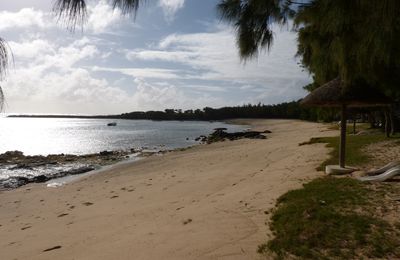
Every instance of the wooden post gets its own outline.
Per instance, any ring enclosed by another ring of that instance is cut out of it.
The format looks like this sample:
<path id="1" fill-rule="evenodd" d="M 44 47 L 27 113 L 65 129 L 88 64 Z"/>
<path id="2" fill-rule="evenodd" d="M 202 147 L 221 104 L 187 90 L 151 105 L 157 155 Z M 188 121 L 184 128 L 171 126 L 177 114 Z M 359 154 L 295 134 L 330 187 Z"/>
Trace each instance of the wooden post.
<path id="1" fill-rule="evenodd" d="M 339 159 L 339 163 L 340 167 L 345 168 L 345 153 L 346 135 L 347 118 L 346 111 L 346 105 L 344 104 L 342 104 L 341 119 L 341 125 L 340 142 Z"/>
<path id="2" fill-rule="evenodd" d="M 395 125 L 393 115 L 393 108 L 391 105 L 389 111 L 389 116 L 391 128 L 391 133 L 389 133 L 393 136 L 395 133 Z"/>
<path id="3" fill-rule="evenodd" d="M 390 126 L 389 117 L 389 113 L 387 108 L 384 109 L 385 126 L 385 133 L 386 137 L 389 137 L 390 135 L 390 128 L 389 130 Z"/>

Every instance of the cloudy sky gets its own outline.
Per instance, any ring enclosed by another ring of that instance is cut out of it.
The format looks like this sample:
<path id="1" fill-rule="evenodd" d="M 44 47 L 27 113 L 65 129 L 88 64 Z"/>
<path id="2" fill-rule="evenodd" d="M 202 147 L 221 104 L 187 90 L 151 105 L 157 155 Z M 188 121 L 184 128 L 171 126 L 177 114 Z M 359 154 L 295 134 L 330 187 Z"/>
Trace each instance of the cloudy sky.
<path id="1" fill-rule="evenodd" d="M 258 59 L 244 63 L 238 57 L 233 29 L 218 19 L 215 8 L 217 0 L 153 0 L 141 7 L 136 18 L 123 16 L 118 10 L 112 10 L 105 0 L 89 1 L 88 20 L 83 29 L 79 28 L 73 33 L 57 21 L 51 11 L 51 0 L 15 0 L 0 2 L 0 36 L 8 41 L 14 55 L 14 63 L 6 80 L 1 83 L 6 96 L 5 113 L 61 113 L 102 114 L 117 113 L 138 110 L 158 110 L 168 108 L 201 108 L 207 106 L 216 107 L 254 103 L 276 104 L 285 101 L 297 100 L 305 95 L 302 87 L 310 82 L 309 75 L 300 69 L 294 56 L 296 51 L 295 34 L 279 28 L 275 31 L 275 41 L 271 52 L 260 55 Z"/>

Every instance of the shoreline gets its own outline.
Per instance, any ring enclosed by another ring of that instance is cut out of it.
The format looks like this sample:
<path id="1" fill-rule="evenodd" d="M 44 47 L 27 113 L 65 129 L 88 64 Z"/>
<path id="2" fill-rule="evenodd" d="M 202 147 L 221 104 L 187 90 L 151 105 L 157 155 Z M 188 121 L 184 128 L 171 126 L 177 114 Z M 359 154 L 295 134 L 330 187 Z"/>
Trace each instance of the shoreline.
<path id="1" fill-rule="evenodd" d="M 152 156 L 130 164 L 116 166 L 102 173 L 88 176 L 55 189 L 50 189 L 41 184 L 31 184 L 15 190 L 0 192 L 0 258 L 37 259 L 128 259 L 133 257 L 139 259 L 257 259 L 256 247 L 265 241 L 265 234 L 272 234 L 264 223 L 268 213 L 274 206 L 276 198 L 288 190 L 300 187 L 302 183 L 322 175 L 314 169 L 328 155 L 328 149 L 322 144 L 307 146 L 298 146 L 300 142 L 308 141 L 311 137 L 337 135 L 337 131 L 327 131 L 325 125 L 294 120 L 250 120 L 254 130 L 271 130 L 271 138 L 263 140 L 244 139 L 197 146 L 187 150 L 170 152 L 162 156 Z M 54 247 L 60 247 L 55 250 L 44 251 Z"/>
<path id="2" fill-rule="evenodd" d="M 65 180 L 80 178 L 83 174 L 100 172 L 106 169 L 111 169 L 113 165 L 121 163 L 127 163 L 151 156 L 156 155 L 161 155 L 170 152 L 189 149 L 195 146 L 207 143 L 207 135 L 202 135 L 194 139 L 196 143 L 186 146 L 174 148 L 166 148 L 161 145 L 151 148 L 147 147 L 133 148 L 126 150 L 105 150 L 97 153 L 83 154 L 67 154 L 25 155 L 20 151 L 10 151 L 0 154 L 0 170 L 4 170 L 6 175 L 11 176 L 7 179 L 0 179 L 0 190 L 8 190 L 15 189 L 33 183 L 51 183 L 55 186 L 59 186 Z M 233 119 L 231 122 L 220 121 L 223 123 L 235 125 L 247 125 L 242 123 L 235 124 Z M 18 170 L 23 173 L 18 176 Z M 38 171 L 41 174 L 33 174 Z"/>

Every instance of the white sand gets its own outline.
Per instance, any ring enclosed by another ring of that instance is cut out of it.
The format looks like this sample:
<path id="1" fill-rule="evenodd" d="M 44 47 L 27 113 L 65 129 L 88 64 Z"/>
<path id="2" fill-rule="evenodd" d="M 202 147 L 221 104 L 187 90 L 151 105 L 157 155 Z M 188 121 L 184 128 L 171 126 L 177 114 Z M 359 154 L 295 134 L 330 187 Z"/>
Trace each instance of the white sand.
<path id="1" fill-rule="evenodd" d="M 257 246 L 266 241 L 271 232 L 265 223 L 269 216 L 263 212 L 272 210 L 277 198 L 288 190 L 301 187 L 302 183 L 322 175 L 315 170 L 316 166 L 327 157 L 328 150 L 321 144 L 298 146 L 301 142 L 308 141 L 311 137 L 336 135 L 338 131 L 326 131 L 325 125 L 291 120 L 245 120 L 257 130 L 270 129 L 273 133 L 265 140 L 240 140 L 197 146 L 186 151 L 172 152 L 163 156 L 155 156 L 127 165 L 118 166 L 104 173 L 93 175 L 59 188 L 47 188 L 42 184 L 25 186 L 16 190 L 0 193 L 0 259 L 258 259 Z M 46 252 L 42 250 L 61 245 L 61 248 Z M 94 205 L 84 205 L 87 201 Z"/>

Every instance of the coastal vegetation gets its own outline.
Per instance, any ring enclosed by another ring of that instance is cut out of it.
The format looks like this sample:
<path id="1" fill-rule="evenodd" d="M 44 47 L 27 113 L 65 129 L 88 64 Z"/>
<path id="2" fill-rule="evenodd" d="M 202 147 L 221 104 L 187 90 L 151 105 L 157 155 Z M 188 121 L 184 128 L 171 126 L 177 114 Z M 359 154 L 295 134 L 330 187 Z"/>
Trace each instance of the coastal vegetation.
<path id="1" fill-rule="evenodd" d="M 344 258 L 348 259 L 361 258 L 398 258 L 400 254 L 400 224 L 397 219 L 400 190 L 396 182 L 386 183 L 364 183 L 348 177 L 322 177 L 305 184 L 301 189 L 290 191 L 280 197 L 272 214 L 269 225 L 274 234 L 273 238 L 266 243 L 259 246 L 258 252 L 267 255 L 272 255 L 278 259 L 284 259 L 290 255 L 303 259 L 321 259 Z M 398 146 L 398 136 L 387 138 L 384 133 L 371 129 L 365 124 L 360 127 L 360 135 L 349 135 L 347 145 L 347 163 L 352 166 L 363 167 L 374 158 L 368 153 L 364 149 L 370 145 L 389 141 Z M 329 158 L 321 163 L 317 170 L 323 171 L 326 165 L 334 164 L 338 161 L 339 153 L 339 137 L 319 137 L 298 145 L 308 145 L 318 143 L 325 143 L 330 149 Z"/>
<path id="2" fill-rule="evenodd" d="M 272 215 L 270 225 L 275 237 L 265 244 L 259 245 L 258 252 L 267 255 L 272 255 L 278 259 L 287 259 L 291 256 L 302 259 L 331 259 L 396 258 L 400 257 L 400 226 L 397 219 L 388 219 L 384 217 L 396 212 L 396 201 L 390 200 L 387 196 L 394 197 L 400 195 L 400 190 L 397 186 L 383 184 L 377 185 L 364 184 L 354 179 L 345 178 L 323 177 L 306 184 L 301 189 L 289 191 L 278 199 L 277 206 Z"/>
<path id="3" fill-rule="evenodd" d="M 360 166 L 366 163 L 370 158 L 370 156 L 361 150 L 368 145 L 386 140 L 388 138 L 381 132 L 374 132 L 366 135 L 349 135 L 347 138 L 347 144 L 346 148 L 347 152 L 346 160 L 348 165 Z M 329 154 L 329 158 L 321 163 L 317 170 L 324 170 L 326 165 L 334 165 L 339 159 L 339 137 L 316 137 L 305 143 L 301 143 L 300 145 L 320 143 L 325 143 L 328 148 L 332 148 Z"/>

